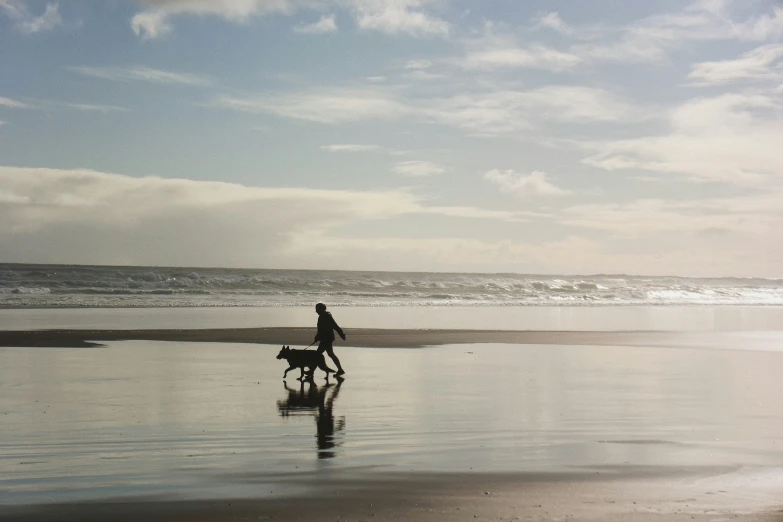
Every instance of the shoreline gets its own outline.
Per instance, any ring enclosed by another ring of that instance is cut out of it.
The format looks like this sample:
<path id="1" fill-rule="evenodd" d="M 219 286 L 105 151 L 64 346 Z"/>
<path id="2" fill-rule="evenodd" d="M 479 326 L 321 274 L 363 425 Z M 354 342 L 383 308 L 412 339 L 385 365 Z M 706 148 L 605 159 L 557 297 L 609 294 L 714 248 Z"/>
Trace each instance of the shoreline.
<path id="1" fill-rule="evenodd" d="M 337 340 L 335 346 L 378 348 L 419 348 L 430 346 L 457 344 L 532 344 L 629 346 L 642 347 L 686 347 L 697 348 L 714 346 L 714 341 L 726 333 L 713 332 L 629 331 L 537 331 L 531 330 L 381 329 L 352 329 L 347 332 L 347 341 Z M 313 340 L 315 328 L 274 327 L 270 328 L 165 329 L 123 330 L 105 330 L 81 329 L 0 331 L 0 347 L 29 347 L 74 348 L 101 347 L 103 342 L 139 340 L 152 341 L 226 343 L 245 343 L 279 345 L 306 346 Z"/>

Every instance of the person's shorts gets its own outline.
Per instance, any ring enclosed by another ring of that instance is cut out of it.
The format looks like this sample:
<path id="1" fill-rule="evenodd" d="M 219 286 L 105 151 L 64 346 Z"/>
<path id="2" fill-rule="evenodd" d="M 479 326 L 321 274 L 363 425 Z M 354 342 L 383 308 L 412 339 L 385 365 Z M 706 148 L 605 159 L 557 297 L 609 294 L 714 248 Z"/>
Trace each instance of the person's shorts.
<path id="1" fill-rule="evenodd" d="M 333 348 L 333 341 L 321 341 L 318 346 L 317 351 L 318 353 L 322 353 L 325 351 L 330 357 L 334 355 Z"/>

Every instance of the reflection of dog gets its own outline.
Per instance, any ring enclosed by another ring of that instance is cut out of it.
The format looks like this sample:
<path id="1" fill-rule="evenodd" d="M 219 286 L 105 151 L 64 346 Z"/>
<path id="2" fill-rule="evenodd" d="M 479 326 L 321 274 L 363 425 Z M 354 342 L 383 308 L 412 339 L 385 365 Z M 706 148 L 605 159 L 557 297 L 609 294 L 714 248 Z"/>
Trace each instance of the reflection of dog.
<path id="1" fill-rule="evenodd" d="M 323 354 L 315 351 L 311 351 L 291 349 L 289 346 L 283 346 L 276 359 L 283 359 L 287 360 L 289 364 L 289 368 L 284 371 L 284 380 L 288 372 L 296 368 L 301 368 L 301 374 L 299 381 L 305 377 L 305 367 L 309 369 L 307 378 L 311 380 L 317 367 L 326 372 L 327 379 L 329 374 L 335 372 L 326 365 Z"/>

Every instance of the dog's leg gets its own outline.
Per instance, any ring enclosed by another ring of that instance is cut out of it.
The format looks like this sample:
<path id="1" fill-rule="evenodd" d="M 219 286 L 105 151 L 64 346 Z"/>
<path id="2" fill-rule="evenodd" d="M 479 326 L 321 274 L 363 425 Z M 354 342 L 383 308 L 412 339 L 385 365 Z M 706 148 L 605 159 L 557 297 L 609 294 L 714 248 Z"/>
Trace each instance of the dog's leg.
<path id="1" fill-rule="evenodd" d="M 285 379 L 287 375 L 288 372 L 296 368 L 294 367 L 296 366 L 290 366 L 289 368 L 285 370 L 283 377 L 283 379 Z"/>

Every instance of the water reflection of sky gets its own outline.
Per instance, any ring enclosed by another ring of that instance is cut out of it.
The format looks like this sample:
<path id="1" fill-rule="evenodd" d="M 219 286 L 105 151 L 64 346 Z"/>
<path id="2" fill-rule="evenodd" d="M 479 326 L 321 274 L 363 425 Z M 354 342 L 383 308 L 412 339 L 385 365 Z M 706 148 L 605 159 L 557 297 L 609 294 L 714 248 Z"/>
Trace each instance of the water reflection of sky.
<path id="1" fill-rule="evenodd" d="M 778 392 L 783 354 L 747 351 L 540 346 L 470 345 L 422 349 L 336 349 L 349 373 L 345 382 L 302 384 L 291 377 L 281 382 L 285 363 L 274 359 L 278 346 L 124 342 L 101 349 L 0 349 L 0 412 L 4 428 L 0 432 L 0 488 L 10 503 L 147 494 L 206 496 L 278 495 L 281 478 L 288 474 L 323 474 L 335 469 L 366 469 L 448 471 L 514 471 L 553 470 L 610 465 L 783 465 L 783 452 L 774 438 L 783 430 L 783 400 Z"/>

